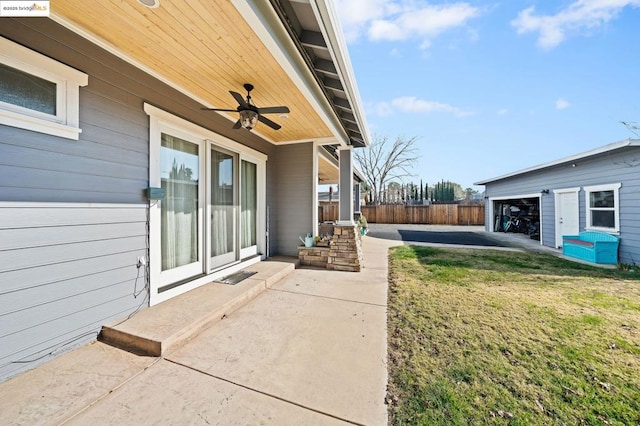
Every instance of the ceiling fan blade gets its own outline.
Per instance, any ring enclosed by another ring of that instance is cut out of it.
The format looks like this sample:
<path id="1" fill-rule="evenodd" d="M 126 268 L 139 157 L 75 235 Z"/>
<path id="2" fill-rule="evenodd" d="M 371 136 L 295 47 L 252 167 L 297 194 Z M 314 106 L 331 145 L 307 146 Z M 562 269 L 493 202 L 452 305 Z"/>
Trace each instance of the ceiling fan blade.
<path id="1" fill-rule="evenodd" d="M 210 111 L 228 112 L 237 112 L 237 109 L 228 109 L 210 108 L 201 108 L 201 110 Z"/>
<path id="2" fill-rule="evenodd" d="M 248 108 L 247 102 L 246 101 L 242 95 L 238 93 L 233 91 L 229 91 L 230 95 L 231 94 L 241 107 L 246 108 Z"/>
<path id="3" fill-rule="evenodd" d="M 276 113 L 287 114 L 291 112 L 287 106 L 275 106 L 277 107 L 272 107 L 258 108 L 259 115 L 260 114 L 265 114 Z"/>
<path id="4" fill-rule="evenodd" d="M 259 115 L 258 120 L 263 123 L 272 128 L 275 130 L 279 130 L 281 127 L 280 125 L 276 123 L 261 115 Z"/>
<path id="5" fill-rule="evenodd" d="M 242 126 L 240 120 L 239 120 L 234 124 L 233 129 L 240 129 Z"/>

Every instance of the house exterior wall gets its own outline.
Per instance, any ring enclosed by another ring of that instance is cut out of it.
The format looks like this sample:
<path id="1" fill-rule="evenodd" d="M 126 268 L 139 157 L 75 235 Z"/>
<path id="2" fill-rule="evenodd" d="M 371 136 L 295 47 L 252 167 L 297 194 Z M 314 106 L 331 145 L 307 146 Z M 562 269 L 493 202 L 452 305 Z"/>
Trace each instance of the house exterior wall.
<path id="1" fill-rule="evenodd" d="M 142 108 L 145 101 L 268 155 L 275 151 L 272 145 L 250 132 L 232 130 L 232 122 L 215 113 L 200 111 L 201 105 L 138 69 L 103 50 L 47 18 L 3 18 L 0 35 L 89 75 L 89 85 L 80 89 L 80 139 L 76 141 L 0 125 L 0 381 L 48 360 L 48 353 L 56 354 L 94 339 L 104 323 L 124 317 L 148 305 L 147 293 L 143 290 L 148 278 L 145 268 L 137 268 L 138 257 L 148 257 L 148 204 L 143 192 L 149 181 L 149 118 Z M 278 246 L 278 234 L 271 238 Z"/>
<path id="2" fill-rule="evenodd" d="M 146 237 L 145 232 L 146 208 L 145 204 L 85 203 L 22 203 L 0 202 L 0 324 L 0 381 L 47 360 L 49 352 L 55 354 L 95 339 L 103 323 L 113 319 L 127 316 L 139 306 L 146 307 L 145 270 L 136 268 L 137 256 L 146 257 Z M 140 291 L 137 298 L 133 293 Z"/>
<path id="3" fill-rule="evenodd" d="M 313 215 L 313 198 L 309 195 L 313 193 L 313 180 L 311 170 L 313 170 L 314 155 L 313 142 L 301 144 L 279 146 L 268 162 L 271 173 L 268 177 L 268 191 L 273 195 L 268 202 L 270 219 L 269 242 L 271 255 L 275 254 L 291 256 L 297 256 L 297 246 L 301 244 L 298 237 L 314 232 Z"/>
<path id="4" fill-rule="evenodd" d="M 619 193 L 620 237 L 619 261 L 629 263 L 640 261 L 640 147 L 628 147 L 599 156 L 577 161 L 574 168 L 571 163 L 547 168 L 524 174 L 507 178 L 486 184 L 487 203 L 493 198 L 515 196 L 526 194 L 539 194 L 544 189 L 549 189 L 549 194 L 543 194 L 541 198 L 541 214 L 542 244 L 555 248 L 555 203 L 553 191 L 559 189 L 579 187 L 579 227 L 582 232 L 586 226 L 586 215 L 585 186 L 622 183 Z M 493 218 L 489 217 L 489 209 L 487 204 L 486 229 L 490 229 Z"/>

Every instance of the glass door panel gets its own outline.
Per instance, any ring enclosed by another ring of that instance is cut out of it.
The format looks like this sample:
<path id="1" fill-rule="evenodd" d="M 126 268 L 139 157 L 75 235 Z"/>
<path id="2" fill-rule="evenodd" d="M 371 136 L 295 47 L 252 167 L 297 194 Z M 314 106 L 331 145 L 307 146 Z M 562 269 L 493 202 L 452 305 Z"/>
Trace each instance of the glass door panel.
<path id="1" fill-rule="evenodd" d="M 200 224 L 198 211 L 199 207 L 199 145 L 166 134 L 162 134 L 161 140 L 160 159 L 161 186 L 165 191 L 165 198 L 160 201 L 161 217 L 161 278 L 162 284 L 167 284 L 202 273 L 201 255 L 199 241 Z"/>
<path id="2" fill-rule="evenodd" d="M 210 239 L 211 267 L 216 268 L 238 260 L 237 245 L 237 184 L 236 171 L 237 157 L 212 147 L 210 161 L 211 166 L 210 222 Z"/>
<path id="3" fill-rule="evenodd" d="M 241 255 L 242 258 L 257 254 L 257 234 L 256 230 L 257 210 L 257 165 L 242 159 L 241 164 L 241 175 L 240 208 L 241 212 L 240 223 Z"/>

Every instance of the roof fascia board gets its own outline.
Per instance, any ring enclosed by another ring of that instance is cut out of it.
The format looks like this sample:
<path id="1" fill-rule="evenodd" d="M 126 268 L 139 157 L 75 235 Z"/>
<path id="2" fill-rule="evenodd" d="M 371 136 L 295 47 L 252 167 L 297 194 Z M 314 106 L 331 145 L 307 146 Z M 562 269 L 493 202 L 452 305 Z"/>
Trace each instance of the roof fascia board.
<path id="1" fill-rule="evenodd" d="M 493 178 L 482 180 L 474 183 L 474 185 L 482 185 L 528 173 L 548 168 L 566 163 L 574 162 L 583 159 L 599 155 L 627 147 L 636 146 L 640 146 L 640 139 L 627 139 L 625 140 L 613 143 L 591 150 L 553 161 L 541 164 L 503 175 Z"/>
<path id="2" fill-rule="evenodd" d="M 321 156 L 337 170 L 339 169 L 339 166 L 338 159 L 329 153 L 324 148 L 318 150 L 318 154 Z"/>
<path id="3" fill-rule="evenodd" d="M 348 100 L 352 106 L 353 112 L 357 119 L 362 132 L 365 145 L 369 145 L 370 138 L 365 115 L 358 89 L 356 84 L 355 75 L 350 60 L 346 43 L 334 3 L 330 0 L 316 0 L 310 2 L 312 8 L 317 17 L 321 29 L 329 45 L 329 51 L 339 74 L 344 85 L 344 90 Z"/>
<path id="4" fill-rule="evenodd" d="M 276 60 L 316 111 L 332 133 L 341 145 L 349 145 L 349 138 L 345 131 L 340 124 L 323 92 L 316 82 L 313 74 L 302 57 L 295 44 L 289 35 L 278 15 L 269 2 L 265 1 L 230 0 L 234 6 L 265 45 Z"/>
<path id="5" fill-rule="evenodd" d="M 339 170 L 339 159 L 333 156 L 324 149 L 318 149 L 318 155 L 322 157 L 337 170 Z M 358 178 L 362 182 L 366 181 L 365 180 L 364 176 L 360 170 L 354 165 L 353 168 L 353 175 Z"/>

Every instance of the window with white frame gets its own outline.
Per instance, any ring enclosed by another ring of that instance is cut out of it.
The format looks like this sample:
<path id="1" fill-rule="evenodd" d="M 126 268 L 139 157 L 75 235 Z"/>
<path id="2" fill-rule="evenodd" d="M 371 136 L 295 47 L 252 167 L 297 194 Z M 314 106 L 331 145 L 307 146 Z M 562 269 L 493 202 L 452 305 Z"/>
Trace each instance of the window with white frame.
<path id="1" fill-rule="evenodd" d="M 79 127 L 79 87 L 88 85 L 88 78 L 86 74 L 4 38 L 0 37 L 0 124 L 77 140 L 81 131 Z"/>
<path id="2" fill-rule="evenodd" d="M 585 195 L 586 217 L 586 230 L 596 230 L 608 232 L 619 232 L 619 190 L 621 183 L 584 187 Z"/>

